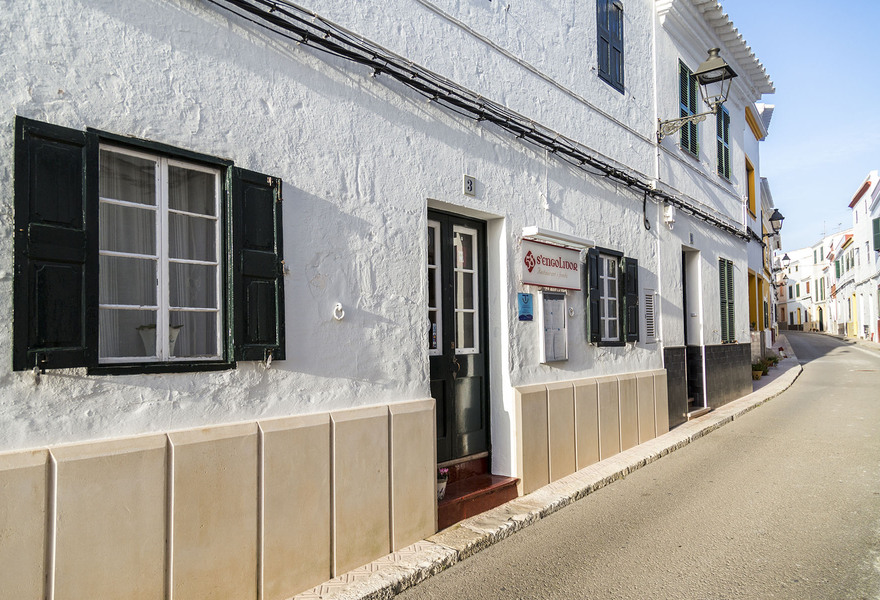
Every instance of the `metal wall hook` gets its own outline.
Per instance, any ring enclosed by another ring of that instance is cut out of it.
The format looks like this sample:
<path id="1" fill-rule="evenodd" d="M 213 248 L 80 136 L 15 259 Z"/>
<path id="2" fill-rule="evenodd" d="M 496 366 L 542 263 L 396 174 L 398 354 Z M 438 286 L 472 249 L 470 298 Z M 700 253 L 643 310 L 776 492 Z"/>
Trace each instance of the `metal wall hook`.
<path id="1" fill-rule="evenodd" d="M 333 312 L 333 316 L 335 320 L 340 321 L 344 318 L 345 312 L 341 303 L 337 302 L 334 307 Z"/>

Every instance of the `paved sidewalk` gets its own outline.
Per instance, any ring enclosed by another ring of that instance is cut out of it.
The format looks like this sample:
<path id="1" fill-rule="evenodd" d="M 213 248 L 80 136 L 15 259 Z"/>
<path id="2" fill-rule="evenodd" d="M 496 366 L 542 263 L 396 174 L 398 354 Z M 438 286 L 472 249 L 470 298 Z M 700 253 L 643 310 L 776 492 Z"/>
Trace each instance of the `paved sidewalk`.
<path id="1" fill-rule="evenodd" d="M 295 600 L 374 600 L 390 598 L 572 503 L 725 425 L 780 394 L 793 384 L 803 370 L 784 335 L 780 335 L 775 347 L 784 346 L 787 355 L 769 375 L 756 382 L 755 391 L 705 415 L 681 425 L 664 435 L 595 464 L 490 511 L 465 520 L 429 538 L 341 576 L 294 597 Z"/>

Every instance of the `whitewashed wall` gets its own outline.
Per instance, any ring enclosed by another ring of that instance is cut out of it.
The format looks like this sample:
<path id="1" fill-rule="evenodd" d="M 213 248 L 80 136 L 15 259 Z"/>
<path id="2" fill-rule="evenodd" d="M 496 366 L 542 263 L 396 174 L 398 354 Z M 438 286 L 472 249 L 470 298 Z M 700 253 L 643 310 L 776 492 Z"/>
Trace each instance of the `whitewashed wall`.
<path id="1" fill-rule="evenodd" d="M 98 0 L 44 3 L 31 0 L 13 3 L 0 13 L 0 183 L 0 303 L 12 314 L 13 128 L 15 114 L 77 129 L 92 127 L 230 159 L 239 165 L 283 178 L 285 257 L 290 273 L 286 280 L 287 361 L 276 361 L 269 370 L 256 363 L 240 363 L 236 370 L 210 373 L 89 377 L 82 369 L 46 373 L 37 386 L 31 373 L 12 373 L 9 359 L 0 365 L 0 450 L 5 450 L 410 400 L 429 396 L 427 352 L 420 334 L 426 311 L 425 234 L 427 205 L 451 207 L 490 220 L 490 288 L 500 292 L 491 309 L 494 438 L 502 450 L 510 435 L 510 386 L 661 368 L 659 345 L 601 349 L 584 344 L 584 294 L 571 295 L 571 358 L 561 369 L 538 364 L 538 326 L 515 321 L 515 299 L 519 278 L 518 240 L 523 226 L 537 225 L 583 236 L 638 259 L 644 268 L 642 286 L 656 286 L 663 268 L 657 207 L 649 202 L 650 233 L 642 228 L 642 200 L 623 188 L 572 170 L 510 138 L 449 114 L 407 90 L 350 63 L 285 44 L 201 1 Z M 316 4 L 323 14 L 477 90 L 639 169 L 650 170 L 651 146 L 588 107 L 416 2 Z M 595 15 L 560 2 L 500 10 L 498 2 L 486 13 L 449 3 L 444 9 L 499 38 L 503 44 L 615 117 L 633 124 L 639 135 L 651 137 L 654 125 L 650 107 L 650 2 L 627 4 L 627 94 L 620 95 L 595 77 Z M 477 177 L 477 197 L 465 198 L 461 192 L 462 173 Z M 12 347 L 11 321 L 0 324 L 0 346 Z M 729 235 L 706 232 L 709 245 L 733 243 Z M 331 318 L 334 303 L 342 302 L 347 316 L 340 323 Z M 424 39 L 456 49 L 445 55 Z"/>

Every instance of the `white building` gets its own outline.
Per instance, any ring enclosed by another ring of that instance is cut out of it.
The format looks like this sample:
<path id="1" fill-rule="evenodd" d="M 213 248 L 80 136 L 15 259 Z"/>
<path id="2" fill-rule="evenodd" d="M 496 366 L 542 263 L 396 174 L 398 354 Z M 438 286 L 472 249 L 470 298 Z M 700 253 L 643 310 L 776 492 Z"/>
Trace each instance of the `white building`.
<path id="1" fill-rule="evenodd" d="M 503 499 L 532 490 L 667 431 L 692 413 L 716 407 L 750 391 L 748 293 L 748 202 L 759 174 L 755 103 L 774 88 L 761 65 L 715 0 L 572 3 L 464 4 L 446 0 L 312 1 L 304 10 L 279 0 L 12 2 L 0 15 L 0 177 L 4 182 L 0 295 L 13 318 L 0 332 L 12 359 L 0 373 L 0 532 L 0 576 L 4 597 L 285 598 L 416 541 L 475 509 L 446 499 L 438 508 L 434 483 L 438 465 L 483 478 L 479 486 Z M 705 110 L 692 74 L 715 46 L 737 74 L 722 112 L 657 141 L 658 121 Z"/>
<path id="2" fill-rule="evenodd" d="M 870 172 L 851 200 L 849 206 L 852 212 L 853 224 L 853 249 L 855 261 L 854 276 L 854 294 L 857 308 L 855 317 L 854 332 L 857 337 L 878 341 L 878 320 L 880 313 L 880 258 L 878 254 L 880 250 L 880 177 L 877 170 Z"/>

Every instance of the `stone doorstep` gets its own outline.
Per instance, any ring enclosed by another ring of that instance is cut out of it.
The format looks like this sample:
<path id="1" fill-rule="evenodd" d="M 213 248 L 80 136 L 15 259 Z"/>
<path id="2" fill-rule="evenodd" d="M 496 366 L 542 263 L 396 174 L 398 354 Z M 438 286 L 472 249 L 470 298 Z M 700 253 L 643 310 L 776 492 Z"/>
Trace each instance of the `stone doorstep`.
<path id="1" fill-rule="evenodd" d="M 677 427 L 668 433 L 618 454 L 482 514 L 469 518 L 448 529 L 295 596 L 290 600 L 381 600 L 388 599 L 490 546 L 566 506 L 612 483 L 736 419 L 780 394 L 793 384 L 803 370 L 794 354 L 779 363 L 780 374 L 765 387 Z"/>

